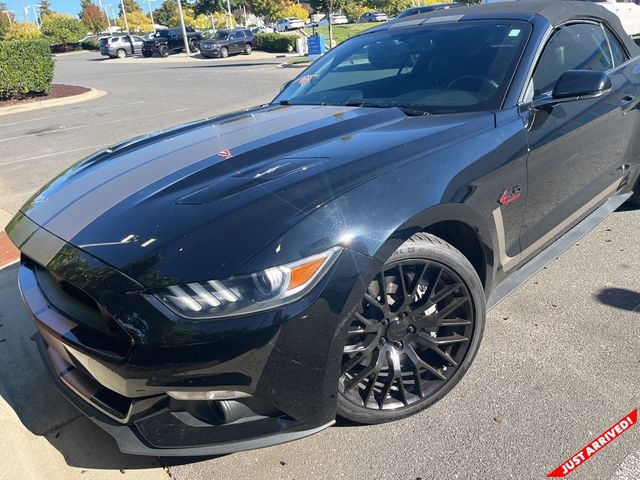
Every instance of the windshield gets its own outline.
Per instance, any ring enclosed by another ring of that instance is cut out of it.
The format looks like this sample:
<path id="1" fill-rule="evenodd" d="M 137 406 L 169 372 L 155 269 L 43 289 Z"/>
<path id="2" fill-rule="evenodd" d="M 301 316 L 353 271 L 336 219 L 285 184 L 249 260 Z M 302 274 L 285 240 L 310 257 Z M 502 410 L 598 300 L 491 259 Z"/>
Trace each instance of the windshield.
<path id="1" fill-rule="evenodd" d="M 223 40 L 228 38 L 229 34 L 229 32 L 217 30 L 213 37 L 215 39 Z"/>
<path id="2" fill-rule="evenodd" d="M 282 91 L 275 101 L 285 104 L 316 104 L 379 107 L 404 107 L 426 113 L 451 113 L 499 109 L 531 29 L 528 23 L 516 21 L 465 21 L 415 27 L 393 28 L 356 37 L 342 44 L 318 60 Z"/>
<path id="3" fill-rule="evenodd" d="M 169 31 L 167 30 L 159 30 L 152 36 L 157 38 L 160 37 L 168 37 L 169 35 Z"/>

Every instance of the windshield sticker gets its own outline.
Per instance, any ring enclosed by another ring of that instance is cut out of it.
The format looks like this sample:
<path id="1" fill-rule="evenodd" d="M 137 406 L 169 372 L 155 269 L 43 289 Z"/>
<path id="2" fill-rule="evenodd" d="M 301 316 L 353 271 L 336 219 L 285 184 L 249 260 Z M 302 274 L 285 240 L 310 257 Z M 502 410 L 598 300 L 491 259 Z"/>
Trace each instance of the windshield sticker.
<path id="1" fill-rule="evenodd" d="M 509 34 L 509 37 L 516 37 L 520 34 L 521 30 L 519 29 L 512 29 Z"/>
<path id="2" fill-rule="evenodd" d="M 304 76 L 298 80 L 299 85 L 303 86 L 309 83 L 313 80 L 313 75 L 306 75 Z"/>

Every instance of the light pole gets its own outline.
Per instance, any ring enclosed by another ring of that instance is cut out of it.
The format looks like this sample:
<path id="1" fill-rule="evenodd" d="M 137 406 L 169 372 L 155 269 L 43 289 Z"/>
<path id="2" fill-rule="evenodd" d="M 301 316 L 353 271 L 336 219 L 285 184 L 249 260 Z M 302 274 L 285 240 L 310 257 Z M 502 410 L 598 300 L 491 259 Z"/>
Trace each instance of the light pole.
<path id="1" fill-rule="evenodd" d="M 27 14 L 29 8 L 31 8 L 32 12 L 33 12 L 34 22 L 39 29 L 40 27 L 39 17 L 38 13 L 40 13 L 35 9 L 40 7 L 39 6 L 38 4 L 31 4 L 26 6 L 25 7 L 25 14 Z"/>
<path id="2" fill-rule="evenodd" d="M 227 0 L 227 7 L 228 19 L 228 23 L 227 28 L 229 28 L 233 26 L 231 21 L 232 15 L 230 5 L 230 0 Z"/>
<path id="3" fill-rule="evenodd" d="M 149 10 L 149 14 L 151 21 L 154 34 L 156 33 L 155 24 L 151 7 L 151 2 L 156 0 L 147 0 Z"/>
<path id="4" fill-rule="evenodd" d="M 177 2 L 180 19 L 184 42 L 185 50 L 187 57 L 190 57 L 191 52 L 190 51 L 188 43 L 188 39 L 186 29 L 181 2 L 181 0 L 176 0 Z"/>
<path id="5" fill-rule="evenodd" d="M 129 28 L 127 19 L 126 12 L 123 0 L 120 0 L 120 2 L 125 23 L 126 32 L 129 33 Z"/>
<path id="6" fill-rule="evenodd" d="M 108 24 L 108 29 L 110 35 L 111 33 L 111 24 L 109 14 L 105 7 L 103 6 L 102 1 L 103 0 L 98 0 L 98 1 L 100 8 L 105 14 L 107 18 Z"/>
<path id="7" fill-rule="evenodd" d="M 14 13 L 14 11 L 12 10 L 6 10 L 4 11 L 7 16 L 9 23 L 11 29 L 12 26 L 12 19 L 10 13 Z"/>

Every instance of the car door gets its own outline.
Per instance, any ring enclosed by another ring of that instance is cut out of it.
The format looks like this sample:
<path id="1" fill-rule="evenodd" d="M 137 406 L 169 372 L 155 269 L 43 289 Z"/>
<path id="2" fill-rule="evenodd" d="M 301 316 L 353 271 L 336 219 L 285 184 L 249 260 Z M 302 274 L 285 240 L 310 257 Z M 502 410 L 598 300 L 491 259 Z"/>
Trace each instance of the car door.
<path id="1" fill-rule="evenodd" d="M 229 53 L 237 53 L 241 50 L 239 46 L 241 42 L 240 36 L 240 32 L 231 32 L 229 35 Z"/>
<path id="2" fill-rule="evenodd" d="M 137 36 L 131 36 L 132 42 L 132 53 L 139 53 L 141 50 L 144 41 L 141 37 Z"/>
<path id="3" fill-rule="evenodd" d="M 528 159 L 528 192 L 527 209 L 521 235 L 521 246 L 524 253 L 532 254 L 546 246 L 614 194 L 624 174 L 630 151 L 630 140 L 637 122 L 637 110 L 631 111 L 637 104 L 638 88 L 628 80 L 627 52 L 608 28 L 593 22 L 580 22 L 563 25 L 556 29 L 545 46 L 534 72 L 527 94 L 535 99 L 549 95 L 561 75 L 568 70 L 587 70 L 608 72 L 613 88 L 601 97 L 560 103 L 542 110 L 530 109 L 529 114 L 529 126 L 527 134 L 530 151 Z"/>

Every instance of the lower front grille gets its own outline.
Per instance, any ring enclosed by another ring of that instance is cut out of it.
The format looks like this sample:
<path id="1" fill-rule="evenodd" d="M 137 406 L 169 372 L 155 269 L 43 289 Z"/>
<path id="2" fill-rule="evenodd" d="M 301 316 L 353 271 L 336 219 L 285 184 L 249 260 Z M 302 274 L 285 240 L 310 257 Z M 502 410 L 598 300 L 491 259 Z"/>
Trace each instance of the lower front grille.
<path id="1" fill-rule="evenodd" d="M 92 296 L 76 286 L 28 258 L 23 256 L 23 266 L 27 268 L 33 273 L 39 290 L 46 299 L 48 304 L 60 314 L 77 325 L 68 332 L 83 346 L 95 352 L 104 354 L 113 359 L 113 357 L 122 359 L 126 357 L 133 343 L 132 339 L 127 333 Z M 66 332 L 57 332 L 62 335 Z"/>

